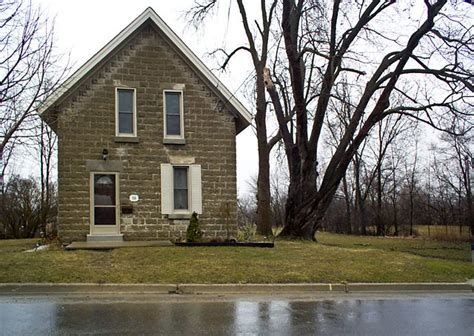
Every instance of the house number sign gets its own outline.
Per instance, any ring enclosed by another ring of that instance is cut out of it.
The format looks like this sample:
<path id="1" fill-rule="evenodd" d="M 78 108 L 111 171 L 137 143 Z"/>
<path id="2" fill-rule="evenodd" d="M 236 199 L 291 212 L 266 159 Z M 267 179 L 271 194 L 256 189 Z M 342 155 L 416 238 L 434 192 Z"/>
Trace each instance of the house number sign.
<path id="1" fill-rule="evenodd" d="M 135 194 L 133 194 L 129 196 L 129 200 L 132 202 L 136 202 L 139 201 L 139 196 Z"/>

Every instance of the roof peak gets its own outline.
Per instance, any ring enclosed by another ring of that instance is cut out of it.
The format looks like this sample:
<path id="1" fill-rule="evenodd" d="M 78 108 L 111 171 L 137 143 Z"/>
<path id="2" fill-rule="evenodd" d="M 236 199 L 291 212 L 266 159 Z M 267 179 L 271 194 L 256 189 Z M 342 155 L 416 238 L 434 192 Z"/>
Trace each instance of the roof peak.
<path id="1" fill-rule="evenodd" d="M 48 97 L 38 110 L 40 114 L 44 113 L 61 101 L 70 91 L 73 87 L 85 77 L 103 60 L 144 23 L 150 18 L 157 26 L 188 60 L 194 67 L 230 105 L 231 109 L 236 112 L 238 120 L 238 133 L 251 123 L 252 117 L 250 113 L 242 104 L 204 64 L 165 22 L 161 18 L 152 7 L 147 7 L 143 12 L 121 31 L 109 42 L 69 77 L 53 94 Z"/>

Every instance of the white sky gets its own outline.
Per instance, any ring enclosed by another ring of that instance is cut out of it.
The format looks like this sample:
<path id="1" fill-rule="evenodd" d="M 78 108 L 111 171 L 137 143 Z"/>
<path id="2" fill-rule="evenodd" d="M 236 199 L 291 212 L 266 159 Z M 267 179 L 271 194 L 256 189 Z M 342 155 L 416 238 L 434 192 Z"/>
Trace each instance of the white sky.
<path id="1" fill-rule="evenodd" d="M 89 0 L 75 1 L 53 0 L 33 0 L 33 5 L 39 5 L 49 18 L 55 18 L 55 32 L 58 51 L 62 53 L 70 53 L 70 58 L 74 70 L 83 64 L 148 7 L 152 7 L 162 18 L 205 64 L 212 69 L 217 69 L 217 62 L 206 54 L 218 48 L 230 48 L 237 38 L 243 34 L 238 19 L 231 16 L 230 21 L 216 22 L 216 17 L 205 27 L 196 32 L 193 28 L 188 27 L 183 13 L 192 6 L 194 0 L 181 0 L 177 1 L 161 0 L 150 1 L 144 0 L 125 1 L 121 0 Z M 237 136 L 237 177 L 239 194 L 244 193 L 248 190 L 246 182 L 252 175 L 256 175 L 258 165 L 256 140 L 252 128 L 248 128 Z M 250 103 L 244 99 L 238 88 L 250 73 L 251 67 L 245 65 L 245 59 L 241 57 L 233 61 L 227 73 L 213 71 L 236 97 L 253 113 L 253 109 Z"/>

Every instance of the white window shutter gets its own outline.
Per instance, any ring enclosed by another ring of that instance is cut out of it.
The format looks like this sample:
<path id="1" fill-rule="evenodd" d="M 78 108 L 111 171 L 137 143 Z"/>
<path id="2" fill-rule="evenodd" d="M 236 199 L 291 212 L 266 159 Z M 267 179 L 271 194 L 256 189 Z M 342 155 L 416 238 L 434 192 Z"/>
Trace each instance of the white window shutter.
<path id="1" fill-rule="evenodd" d="M 173 213 L 173 209 L 174 205 L 173 200 L 173 168 L 171 164 L 161 164 L 161 214 L 169 214 Z"/>
<path id="2" fill-rule="evenodd" d="M 201 165 L 190 165 L 190 174 L 191 182 L 190 180 L 191 194 L 191 211 L 198 214 L 202 214 L 202 196 L 201 173 Z"/>

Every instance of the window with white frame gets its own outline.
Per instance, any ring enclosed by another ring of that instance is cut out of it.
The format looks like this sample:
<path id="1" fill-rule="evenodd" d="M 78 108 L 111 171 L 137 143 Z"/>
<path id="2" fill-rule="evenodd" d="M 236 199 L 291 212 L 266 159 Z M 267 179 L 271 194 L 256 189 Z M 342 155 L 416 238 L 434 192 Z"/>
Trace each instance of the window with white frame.
<path id="1" fill-rule="evenodd" d="M 173 169 L 173 183 L 174 185 L 173 190 L 174 210 L 188 210 L 189 206 L 188 205 L 188 167 L 176 166 Z"/>
<path id="2" fill-rule="evenodd" d="M 116 88 L 116 136 L 137 136 L 136 127 L 137 129 L 136 120 L 136 90 L 131 88 Z"/>
<path id="3" fill-rule="evenodd" d="M 193 212 L 200 214 L 202 213 L 202 197 L 201 174 L 201 166 L 196 164 L 188 165 L 183 165 L 161 164 L 161 212 L 168 215 L 177 214 L 188 216 Z"/>
<path id="4" fill-rule="evenodd" d="M 170 139 L 184 139 L 183 101 L 183 92 L 180 90 L 164 90 L 164 137 Z"/>

